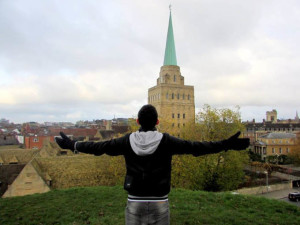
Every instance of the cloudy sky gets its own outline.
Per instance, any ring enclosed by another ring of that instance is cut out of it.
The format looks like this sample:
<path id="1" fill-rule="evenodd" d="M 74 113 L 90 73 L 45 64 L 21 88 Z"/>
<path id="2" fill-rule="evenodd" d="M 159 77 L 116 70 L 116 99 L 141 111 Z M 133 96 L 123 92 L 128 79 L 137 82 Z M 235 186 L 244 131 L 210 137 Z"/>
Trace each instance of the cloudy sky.
<path id="1" fill-rule="evenodd" d="M 170 0 L 153 0 L 149 1 L 133 0 L 84 0 L 0 0 L 0 118 L 6 118 L 15 123 L 30 121 L 68 121 L 75 122 L 79 120 L 108 119 L 115 117 L 131 117 L 136 115 L 139 108 L 147 102 L 147 89 L 155 85 L 163 61 L 167 31 Z M 194 85 L 197 112 L 205 103 L 214 107 L 229 108 L 239 105 L 243 120 L 253 120 L 262 121 L 266 111 L 277 109 L 279 118 L 294 118 L 297 110 L 300 114 L 300 44 L 300 0 L 172 0 L 172 15 L 178 66 L 179 64 L 186 85 Z"/>

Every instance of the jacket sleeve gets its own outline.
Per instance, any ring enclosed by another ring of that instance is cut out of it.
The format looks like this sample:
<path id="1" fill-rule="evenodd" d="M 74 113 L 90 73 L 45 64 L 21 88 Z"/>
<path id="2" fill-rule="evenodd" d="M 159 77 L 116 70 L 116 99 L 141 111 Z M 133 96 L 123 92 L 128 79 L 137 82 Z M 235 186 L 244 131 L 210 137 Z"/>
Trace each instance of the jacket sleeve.
<path id="1" fill-rule="evenodd" d="M 208 154 L 212 154 L 220 152 L 223 150 L 226 150 L 226 146 L 224 145 L 224 141 L 208 142 L 189 141 L 181 139 L 168 135 L 168 141 L 170 145 L 171 154 L 191 154 L 195 156 L 199 156 Z"/>
<path id="2" fill-rule="evenodd" d="M 118 138 L 106 141 L 100 142 L 76 142 L 75 146 L 75 150 L 77 150 L 84 153 L 91 154 L 98 156 L 105 154 L 112 156 L 122 155 L 124 154 L 124 150 L 129 139 L 128 136 L 130 135 L 125 135 L 125 136 Z"/>

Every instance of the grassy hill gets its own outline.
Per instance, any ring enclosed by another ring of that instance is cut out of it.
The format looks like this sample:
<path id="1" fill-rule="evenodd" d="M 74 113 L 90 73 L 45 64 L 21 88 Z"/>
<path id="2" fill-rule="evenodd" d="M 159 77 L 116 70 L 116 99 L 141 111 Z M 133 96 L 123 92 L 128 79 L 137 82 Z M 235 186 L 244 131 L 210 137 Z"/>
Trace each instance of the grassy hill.
<path id="1" fill-rule="evenodd" d="M 54 190 L 44 194 L 37 194 L 29 196 L 0 199 L 0 224 L 5 225 L 24 224 L 28 225 L 33 224 L 68 224 L 72 225 L 93 224 L 103 224 L 124 225 L 124 211 L 127 199 L 126 192 L 119 186 L 113 187 L 98 187 L 76 188 L 61 190 Z M 173 189 L 169 196 L 171 213 L 171 223 L 172 225 L 223 224 L 251 225 L 255 224 L 268 225 L 273 225 L 300 224 L 300 209 L 297 207 L 284 202 L 258 197 L 238 195 L 234 195 L 230 193 L 215 193 L 177 189 Z"/>

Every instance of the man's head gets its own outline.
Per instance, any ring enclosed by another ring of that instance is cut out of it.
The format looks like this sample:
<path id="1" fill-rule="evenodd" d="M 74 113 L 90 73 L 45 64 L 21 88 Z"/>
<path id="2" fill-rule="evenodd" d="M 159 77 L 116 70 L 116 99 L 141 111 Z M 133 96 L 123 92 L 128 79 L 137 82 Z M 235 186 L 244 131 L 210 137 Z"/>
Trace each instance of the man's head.
<path id="1" fill-rule="evenodd" d="M 149 104 L 148 105 L 144 105 L 139 111 L 138 114 L 138 118 L 137 122 L 141 125 L 142 129 L 146 131 L 148 130 L 152 130 L 155 126 L 156 125 L 159 123 L 158 118 L 158 114 L 155 107 Z"/>

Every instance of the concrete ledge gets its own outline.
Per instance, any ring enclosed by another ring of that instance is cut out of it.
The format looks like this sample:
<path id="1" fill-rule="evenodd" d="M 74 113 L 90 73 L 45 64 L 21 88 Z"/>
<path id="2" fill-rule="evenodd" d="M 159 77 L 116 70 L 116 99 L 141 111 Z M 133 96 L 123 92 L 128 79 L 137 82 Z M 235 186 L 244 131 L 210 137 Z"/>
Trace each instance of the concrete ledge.
<path id="1" fill-rule="evenodd" d="M 262 186 L 249 188 L 245 188 L 239 189 L 234 192 L 236 192 L 240 194 L 243 194 L 254 195 L 266 193 L 274 191 L 284 190 L 287 189 L 291 189 L 292 187 L 292 181 L 287 181 L 289 182 L 279 184 L 275 184 L 267 186 Z"/>

